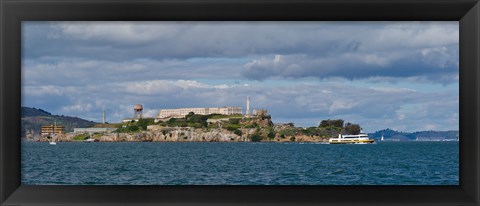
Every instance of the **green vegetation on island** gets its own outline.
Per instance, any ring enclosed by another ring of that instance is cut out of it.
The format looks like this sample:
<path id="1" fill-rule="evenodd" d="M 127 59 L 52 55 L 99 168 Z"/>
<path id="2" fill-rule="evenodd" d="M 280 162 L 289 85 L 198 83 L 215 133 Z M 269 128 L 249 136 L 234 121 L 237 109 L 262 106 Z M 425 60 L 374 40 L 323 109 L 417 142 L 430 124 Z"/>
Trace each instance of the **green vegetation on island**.
<path id="1" fill-rule="evenodd" d="M 114 131 L 117 133 L 132 133 L 136 132 L 147 131 L 147 126 L 155 124 L 154 123 L 154 119 L 152 118 L 142 118 L 137 121 L 133 120 L 131 122 L 127 122 L 122 124 L 118 124 L 117 127 L 118 128 Z"/>
<path id="2" fill-rule="evenodd" d="M 87 134 L 79 134 L 73 137 L 74 142 L 75 141 L 82 141 L 87 139 L 91 136 Z"/>

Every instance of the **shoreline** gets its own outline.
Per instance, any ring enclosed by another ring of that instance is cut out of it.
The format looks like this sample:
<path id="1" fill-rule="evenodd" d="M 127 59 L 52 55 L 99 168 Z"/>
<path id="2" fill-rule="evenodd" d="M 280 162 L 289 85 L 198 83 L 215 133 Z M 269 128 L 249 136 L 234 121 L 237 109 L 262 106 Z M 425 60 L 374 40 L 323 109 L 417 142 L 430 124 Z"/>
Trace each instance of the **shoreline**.
<path id="1" fill-rule="evenodd" d="M 285 141 L 281 142 L 277 141 L 269 141 L 253 142 L 249 141 L 243 142 L 225 142 L 219 141 L 215 142 L 197 141 L 161 141 L 163 142 L 157 141 L 149 141 L 151 142 L 146 141 L 142 142 L 138 141 L 125 141 L 107 142 L 102 142 L 98 141 L 92 143 L 254 143 L 252 144 L 261 143 L 267 143 L 271 144 L 284 143 L 297 143 L 306 144 L 304 143 L 311 144 L 330 144 L 327 142 L 305 142 L 295 141 L 297 142 Z M 37 143 L 48 143 L 48 141 L 40 141 L 26 140 L 22 140 L 22 142 Z M 88 143 L 81 141 L 64 141 L 62 142 L 56 142 L 59 143 Z"/>
<path id="2" fill-rule="evenodd" d="M 61 142 L 82 141 L 88 139 L 94 139 L 95 142 L 328 142 L 330 136 L 324 136 L 300 134 L 286 135 L 280 134 L 280 132 L 269 132 L 253 128 L 243 128 L 234 130 L 230 130 L 221 128 L 210 129 L 187 127 L 166 127 L 168 128 L 156 129 L 147 131 L 135 132 L 116 132 L 94 133 L 72 133 L 58 134 L 52 137 L 45 135 L 34 135 L 25 137 L 24 139 L 34 141 L 46 142 L 54 140 Z"/>
<path id="3" fill-rule="evenodd" d="M 244 143 L 242 142 L 249 143 L 327 143 L 328 145 L 328 139 L 325 141 L 294 141 L 286 140 L 280 141 L 272 140 L 252 141 L 141 141 L 137 140 L 129 141 L 102 141 L 96 140 L 92 142 L 98 143 L 102 143 L 103 142 L 107 143 L 126 142 L 154 142 L 152 143 L 160 142 L 177 142 L 186 143 L 193 142 L 197 143 L 201 142 L 214 143 Z M 46 143 L 52 141 L 50 140 L 44 140 L 46 139 L 37 140 L 22 138 L 21 139 L 22 141 L 29 142 L 42 142 Z M 66 142 L 83 143 L 87 143 L 83 140 L 60 140 L 56 142 Z"/>

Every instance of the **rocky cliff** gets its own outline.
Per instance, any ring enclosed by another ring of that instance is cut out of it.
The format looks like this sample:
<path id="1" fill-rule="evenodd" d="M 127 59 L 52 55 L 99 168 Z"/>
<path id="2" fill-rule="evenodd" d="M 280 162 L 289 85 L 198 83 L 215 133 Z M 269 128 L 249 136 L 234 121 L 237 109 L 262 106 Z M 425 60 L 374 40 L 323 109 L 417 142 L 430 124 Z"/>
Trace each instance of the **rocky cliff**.
<path id="1" fill-rule="evenodd" d="M 251 134 L 255 133 L 255 129 L 241 129 L 243 135 L 237 135 L 230 131 L 223 129 L 212 129 L 208 130 L 202 129 L 195 129 L 191 127 L 176 128 L 165 128 L 164 130 L 148 131 L 133 133 L 117 133 L 95 134 L 89 136 L 99 142 L 240 142 L 251 141 L 250 138 Z M 305 142 L 317 142 L 328 141 L 328 139 L 312 136 L 302 135 L 296 136 L 294 140 L 290 138 L 283 138 L 277 135 L 275 138 L 261 141 L 282 142 L 298 141 Z M 69 134 L 61 134 L 54 137 L 53 138 L 61 142 L 67 142 L 74 141 L 75 137 L 81 134 L 67 133 Z M 37 137 L 34 139 L 29 139 L 35 141 L 50 141 L 50 137 Z"/>
<path id="2" fill-rule="evenodd" d="M 195 129 L 191 127 L 184 127 L 180 128 L 167 128 L 163 130 L 151 131 L 147 131 L 135 133 L 116 133 L 94 134 L 89 136 L 99 142 L 239 142 L 248 141 L 248 134 L 253 133 L 254 129 L 244 129 L 242 135 L 237 135 L 230 131 L 223 129 L 213 129 L 209 130 L 201 129 Z M 69 134 L 62 134 L 52 137 L 62 142 L 70 141 L 74 141 L 74 138 L 80 134 L 67 133 Z M 30 140 L 39 141 L 51 141 L 50 137 L 44 137 L 29 138 Z"/>

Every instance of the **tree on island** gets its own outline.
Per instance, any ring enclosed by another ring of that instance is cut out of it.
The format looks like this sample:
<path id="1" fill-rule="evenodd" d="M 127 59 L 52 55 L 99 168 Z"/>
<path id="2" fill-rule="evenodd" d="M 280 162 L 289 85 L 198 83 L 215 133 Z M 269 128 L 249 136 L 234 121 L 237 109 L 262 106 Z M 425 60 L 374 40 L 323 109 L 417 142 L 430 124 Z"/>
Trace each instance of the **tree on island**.
<path id="1" fill-rule="evenodd" d="M 242 136 L 243 132 L 241 130 L 237 129 L 234 131 L 234 135 L 235 134 L 239 136 Z"/>
<path id="2" fill-rule="evenodd" d="M 322 120 L 320 123 L 319 128 L 324 130 L 316 131 L 316 128 L 308 128 L 304 130 L 307 134 L 314 135 L 321 135 L 325 136 L 325 131 L 329 131 L 327 130 L 333 131 L 338 135 L 339 133 L 356 135 L 360 133 L 362 129 L 359 124 L 355 124 L 348 122 L 344 124 L 344 120 L 342 119 L 330 119 L 326 120 Z M 335 135 L 331 133 L 326 135 Z"/>
<path id="3" fill-rule="evenodd" d="M 347 134 L 356 135 L 360 134 L 361 130 L 361 128 L 359 124 L 353 124 L 349 122 L 348 121 L 345 125 L 344 129 Z"/>
<path id="4" fill-rule="evenodd" d="M 261 141 L 261 137 L 257 134 L 253 134 L 255 135 L 252 135 L 250 139 L 251 139 L 252 142 L 260 142 Z"/>
<path id="5" fill-rule="evenodd" d="M 150 118 L 143 118 L 138 120 L 135 125 L 142 129 L 143 130 L 147 130 L 147 126 L 150 125 L 154 124 L 154 119 Z"/>
<path id="6" fill-rule="evenodd" d="M 271 132 L 270 131 L 267 135 L 268 138 L 270 139 L 274 139 L 275 137 L 275 133 Z"/>
<path id="7" fill-rule="evenodd" d="M 334 127 L 343 128 L 344 122 L 345 121 L 341 119 L 333 120 L 327 119 L 329 120 L 322 120 L 319 126 L 320 127 Z"/>
<path id="8" fill-rule="evenodd" d="M 186 122 L 192 124 L 197 124 L 201 126 L 199 127 L 206 127 L 208 126 L 207 122 L 208 116 L 204 115 L 198 115 L 193 112 L 189 112 L 185 117 Z"/>

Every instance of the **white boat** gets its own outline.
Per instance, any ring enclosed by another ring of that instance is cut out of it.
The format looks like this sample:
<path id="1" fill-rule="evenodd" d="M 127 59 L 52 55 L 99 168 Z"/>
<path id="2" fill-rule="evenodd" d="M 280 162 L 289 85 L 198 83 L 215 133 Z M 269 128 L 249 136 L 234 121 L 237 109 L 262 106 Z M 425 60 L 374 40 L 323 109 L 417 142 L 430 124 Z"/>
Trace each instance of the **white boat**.
<path id="1" fill-rule="evenodd" d="M 96 139 L 89 138 L 83 141 L 86 143 L 94 142 L 95 140 Z"/>
<path id="2" fill-rule="evenodd" d="M 49 142 L 50 145 L 57 145 L 58 140 L 54 140 L 54 139 L 52 136 L 52 141 Z"/>
<path id="3" fill-rule="evenodd" d="M 54 137 L 56 137 L 55 130 L 56 125 L 56 121 L 54 122 L 53 133 L 51 139 L 52 140 L 48 143 L 51 145 L 57 145 L 58 139 L 55 140 Z"/>
<path id="4" fill-rule="evenodd" d="M 365 144 L 374 143 L 374 140 L 369 138 L 367 134 L 349 135 L 345 135 L 339 134 L 338 138 L 330 138 L 329 141 L 330 144 Z"/>

